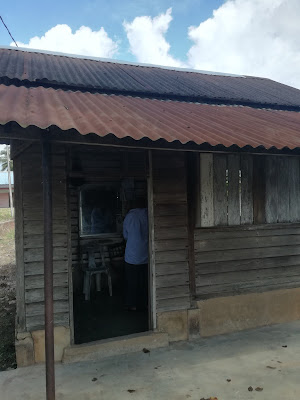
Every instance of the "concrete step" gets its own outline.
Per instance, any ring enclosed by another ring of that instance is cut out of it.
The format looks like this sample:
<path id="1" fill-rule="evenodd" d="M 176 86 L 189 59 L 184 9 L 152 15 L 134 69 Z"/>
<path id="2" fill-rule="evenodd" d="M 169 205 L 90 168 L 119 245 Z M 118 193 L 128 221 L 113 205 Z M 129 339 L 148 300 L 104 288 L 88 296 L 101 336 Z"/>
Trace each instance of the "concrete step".
<path id="1" fill-rule="evenodd" d="M 112 356 L 130 353 L 142 351 L 145 348 L 150 350 L 157 348 L 169 346 L 168 333 L 163 333 L 145 332 L 121 337 L 108 339 L 77 345 L 69 346 L 65 348 L 62 362 L 65 363 L 96 360 Z"/>

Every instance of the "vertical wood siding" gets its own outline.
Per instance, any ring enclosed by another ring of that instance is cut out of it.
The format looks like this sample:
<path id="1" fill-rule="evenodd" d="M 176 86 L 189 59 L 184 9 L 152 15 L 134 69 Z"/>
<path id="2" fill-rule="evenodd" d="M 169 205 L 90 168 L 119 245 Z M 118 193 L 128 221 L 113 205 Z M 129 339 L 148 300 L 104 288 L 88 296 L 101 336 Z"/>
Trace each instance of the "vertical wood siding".
<path id="1" fill-rule="evenodd" d="M 18 207 L 22 206 L 23 218 L 23 241 L 24 249 L 23 253 L 24 271 L 25 303 L 26 329 L 31 330 L 43 328 L 44 324 L 44 282 L 43 243 L 44 239 L 43 230 L 43 197 L 42 192 L 41 149 L 39 145 L 31 145 L 19 157 L 22 168 L 22 203 Z M 64 146 L 53 146 L 52 153 L 53 176 L 52 180 L 53 190 L 53 224 L 54 268 L 54 321 L 56 325 L 69 325 L 68 267 L 68 259 L 67 214 L 66 171 L 66 159 Z"/>
<path id="2" fill-rule="evenodd" d="M 199 200 L 200 216 L 197 220 L 197 227 L 230 226 L 250 224 L 295 222 L 300 221 L 300 205 L 298 200 L 300 193 L 300 170 L 299 157 L 279 156 L 256 156 L 244 154 L 239 155 L 233 154 L 200 154 L 200 180 L 199 185 L 200 191 Z"/>
<path id="3" fill-rule="evenodd" d="M 190 306 L 189 274 L 188 267 L 188 242 L 187 201 L 186 180 L 185 157 L 184 153 L 164 152 L 153 152 L 153 192 L 154 234 L 155 267 L 156 273 L 156 287 L 157 311 L 184 309 Z"/>

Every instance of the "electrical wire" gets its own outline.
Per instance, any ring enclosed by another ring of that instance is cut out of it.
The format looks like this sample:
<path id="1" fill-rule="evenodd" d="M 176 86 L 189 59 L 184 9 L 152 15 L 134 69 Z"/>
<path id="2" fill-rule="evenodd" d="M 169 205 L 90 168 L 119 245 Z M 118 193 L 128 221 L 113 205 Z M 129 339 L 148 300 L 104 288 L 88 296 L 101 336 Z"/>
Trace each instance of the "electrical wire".
<path id="1" fill-rule="evenodd" d="M 3 24 L 7 30 L 10 36 L 14 42 L 16 46 L 17 47 L 18 47 L 17 43 L 10 32 L 8 28 L 4 22 L 3 18 L 2 17 L 1 15 L 0 18 Z"/>

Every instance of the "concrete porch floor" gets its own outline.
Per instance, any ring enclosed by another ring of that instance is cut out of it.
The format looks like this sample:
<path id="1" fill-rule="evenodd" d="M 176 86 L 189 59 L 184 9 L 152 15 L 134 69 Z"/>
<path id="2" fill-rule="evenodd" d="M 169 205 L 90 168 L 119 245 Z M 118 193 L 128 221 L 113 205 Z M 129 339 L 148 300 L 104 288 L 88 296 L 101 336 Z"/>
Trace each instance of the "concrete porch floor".
<path id="1" fill-rule="evenodd" d="M 220 400 L 246 400 L 251 399 L 294 400 L 300 398 L 300 321 L 280 325 L 190 342 L 175 343 L 167 348 L 153 350 L 149 353 L 142 352 L 108 358 L 98 362 L 84 362 L 69 364 L 56 364 L 56 374 L 57 400 L 110 400 L 155 399 L 178 400 L 187 399 L 196 400 L 216 397 Z M 38 365 L 0 373 L 0 400 L 44 400 L 45 396 L 44 366 Z M 257 387 L 263 388 L 263 391 L 254 391 Z M 247 391 L 251 385 L 253 391 Z"/>

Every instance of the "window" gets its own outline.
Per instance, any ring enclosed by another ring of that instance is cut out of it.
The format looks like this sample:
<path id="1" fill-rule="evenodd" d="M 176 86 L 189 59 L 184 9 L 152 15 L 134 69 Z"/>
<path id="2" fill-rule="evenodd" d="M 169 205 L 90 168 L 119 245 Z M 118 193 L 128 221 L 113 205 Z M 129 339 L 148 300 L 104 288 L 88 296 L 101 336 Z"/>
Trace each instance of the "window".
<path id="1" fill-rule="evenodd" d="M 247 154 L 200 154 L 200 169 L 199 196 L 196 227 L 225 226 L 252 224 L 290 222 L 300 222 L 300 172 L 299 157 L 285 156 L 255 156 Z"/>
<path id="2" fill-rule="evenodd" d="M 97 185 L 86 185 L 81 188 L 80 195 L 80 232 L 81 236 L 97 235 L 114 234 L 120 232 L 122 228 L 121 227 L 122 220 L 121 215 L 121 207 L 119 191 L 119 185 L 115 185 L 111 183 L 105 183 Z"/>

